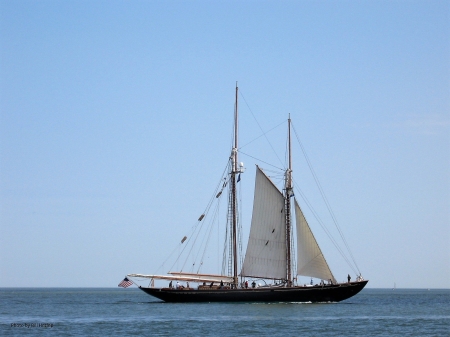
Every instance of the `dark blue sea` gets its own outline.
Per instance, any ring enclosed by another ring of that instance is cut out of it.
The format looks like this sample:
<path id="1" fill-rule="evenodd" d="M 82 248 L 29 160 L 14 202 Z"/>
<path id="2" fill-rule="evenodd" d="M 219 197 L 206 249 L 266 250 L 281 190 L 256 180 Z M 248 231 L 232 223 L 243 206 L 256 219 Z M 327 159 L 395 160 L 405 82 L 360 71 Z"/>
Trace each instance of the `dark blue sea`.
<path id="1" fill-rule="evenodd" d="M 450 290 L 366 289 L 351 299 L 338 303 L 321 304 L 301 303 L 228 303 L 178 304 L 164 303 L 134 288 L 123 289 L 97 288 L 1 288 L 0 293 L 0 335 L 5 336 L 121 336 L 125 335 L 168 336 L 333 336 L 450 336 Z"/>

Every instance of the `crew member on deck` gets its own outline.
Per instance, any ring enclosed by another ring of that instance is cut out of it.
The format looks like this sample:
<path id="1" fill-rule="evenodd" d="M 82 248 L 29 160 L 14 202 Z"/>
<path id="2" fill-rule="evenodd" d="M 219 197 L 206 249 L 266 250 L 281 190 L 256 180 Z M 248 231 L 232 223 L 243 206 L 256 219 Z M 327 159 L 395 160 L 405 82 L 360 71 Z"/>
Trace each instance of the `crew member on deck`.
<path id="1" fill-rule="evenodd" d="M 348 277 L 348 283 L 350 283 L 351 279 L 351 275 L 350 277 L 349 273 L 347 279 Z"/>

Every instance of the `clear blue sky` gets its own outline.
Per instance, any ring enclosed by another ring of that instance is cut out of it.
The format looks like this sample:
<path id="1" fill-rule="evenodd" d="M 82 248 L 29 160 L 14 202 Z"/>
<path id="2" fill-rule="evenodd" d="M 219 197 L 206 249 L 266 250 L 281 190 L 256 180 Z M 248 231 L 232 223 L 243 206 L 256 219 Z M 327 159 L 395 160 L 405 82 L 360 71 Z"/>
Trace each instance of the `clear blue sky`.
<path id="1" fill-rule="evenodd" d="M 4 1 L 0 2 L 0 286 L 116 286 L 126 273 L 153 273 L 202 212 L 229 156 L 235 80 L 240 82 L 242 115 L 241 145 L 259 135 L 250 108 L 265 131 L 284 121 L 289 112 L 362 272 L 371 287 L 439 287 L 450 288 L 450 1 L 37 1 Z M 241 156 L 247 168 L 244 178 L 244 239 L 248 236 L 255 162 Z M 325 241 L 324 252 L 339 281 L 350 271 Z M 300 152 L 294 159 L 294 174 L 306 193 L 310 188 Z M 311 224 L 321 245 L 326 239 L 320 229 Z"/>

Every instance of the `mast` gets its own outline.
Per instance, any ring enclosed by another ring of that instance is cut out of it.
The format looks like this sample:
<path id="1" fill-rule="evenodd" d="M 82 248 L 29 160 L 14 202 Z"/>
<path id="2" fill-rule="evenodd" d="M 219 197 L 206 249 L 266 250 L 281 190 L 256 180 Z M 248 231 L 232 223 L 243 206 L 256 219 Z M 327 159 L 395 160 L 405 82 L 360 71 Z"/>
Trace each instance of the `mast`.
<path id="1" fill-rule="evenodd" d="M 232 150 L 232 166 L 231 175 L 232 205 L 232 231 L 231 229 L 232 237 L 232 248 L 233 270 L 233 284 L 236 289 L 238 285 L 238 268 L 237 245 L 237 204 L 236 181 L 236 174 L 239 172 L 238 167 L 238 158 L 237 154 L 238 148 L 238 86 L 236 81 L 235 111 L 234 118 L 234 146 Z"/>
<path id="2" fill-rule="evenodd" d="M 291 144 L 291 136 L 290 128 L 291 121 L 289 113 L 288 124 L 288 169 L 286 170 L 285 185 L 285 207 L 286 229 L 286 267 L 287 265 L 286 275 L 287 283 L 288 287 L 292 286 L 292 274 L 291 251 L 291 206 L 290 199 L 292 195 L 292 167 Z"/>

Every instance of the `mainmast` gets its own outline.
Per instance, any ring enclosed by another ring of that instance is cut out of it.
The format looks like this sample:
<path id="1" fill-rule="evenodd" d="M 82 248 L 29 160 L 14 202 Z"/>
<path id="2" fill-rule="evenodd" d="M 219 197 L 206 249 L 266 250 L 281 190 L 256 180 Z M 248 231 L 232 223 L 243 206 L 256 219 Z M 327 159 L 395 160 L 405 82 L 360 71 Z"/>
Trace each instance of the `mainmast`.
<path id="1" fill-rule="evenodd" d="M 235 113 L 234 116 L 234 146 L 232 150 L 232 159 L 231 182 L 232 198 L 231 202 L 232 214 L 232 228 L 231 232 L 232 236 L 232 248 L 233 270 L 233 284 L 236 289 L 238 285 L 238 268 L 237 245 L 237 209 L 236 176 L 239 172 L 238 163 L 238 157 L 237 153 L 238 149 L 238 86 L 236 81 Z"/>
<path id="2" fill-rule="evenodd" d="M 292 230 L 291 225 L 291 204 L 290 199 L 292 195 L 292 168 L 291 145 L 291 135 L 290 128 L 291 120 L 289 114 L 288 123 L 288 169 L 286 170 L 285 185 L 285 206 L 286 228 L 286 263 L 287 267 L 286 274 L 287 283 L 288 287 L 292 286 L 292 274 L 291 251 L 291 234 Z"/>

